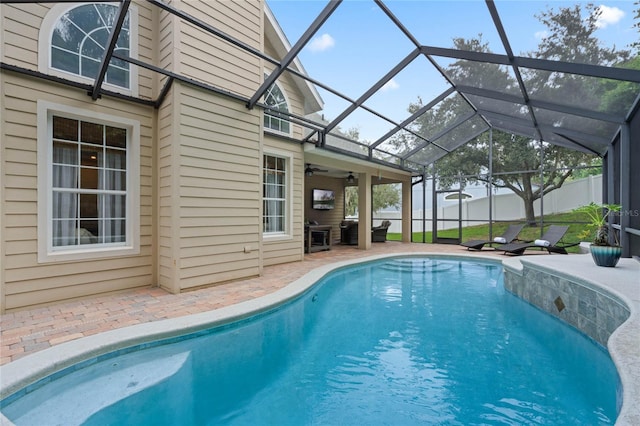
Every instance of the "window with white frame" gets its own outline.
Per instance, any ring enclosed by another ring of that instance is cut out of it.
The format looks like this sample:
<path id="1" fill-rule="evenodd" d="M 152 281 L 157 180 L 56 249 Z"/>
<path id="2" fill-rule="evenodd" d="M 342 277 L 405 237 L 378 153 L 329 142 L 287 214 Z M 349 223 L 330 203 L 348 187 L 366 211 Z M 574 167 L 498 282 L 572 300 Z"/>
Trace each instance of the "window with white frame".
<path id="1" fill-rule="evenodd" d="M 118 122 L 99 114 L 87 117 L 47 108 L 39 103 L 39 115 L 46 116 L 46 123 L 39 124 L 45 128 L 39 136 L 39 201 L 41 220 L 39 257 L 42 261 L 53 260 L 46 257 L 73 253 L 76 259 L 80 253 L 93 253 L 90 257 L 98 257 L 100 251 L 110 251 L 116 254 L 137 249 L 137 218 L 139 207 L 137 191 L 139 168 L 137 157 L 138 153 L 139 123 L 126 120 Z"/>
<path id="2" fill-rule="evenodd" d="M 263 232 L 268 235 L 279 235 L 287 233 L 286 225 L 287 223 L 287 193 L 288 189 L 287 180 L 287 159 L 283 157 L 265 154 L 263 158 Z"/>
<path id="3" fill-rule="evenodd" d="M 126 239 L 126 207 L 127 187 L 126 183 L 127 163 L 127 129 L 97 123 L 58 116 L 52 116 L 52 123 L 52 246 L 57 247 L 65 247 L 92 244 L 124 243 Z"/>
<path id="4" fill-rule="evenodd" d="M 51 39 L 51 67 L 74 74 L 94 79 L 97 75 L 112 27 L 118 15 L 118 7 L 110 4 L 86 4 L 74 8 L 62 15 L 56 24 Z M 129 63 L 113 58 L 109 64 L 104 82 L 122 87 L 130 88 Z M 130 44 L 129 27 L 131 22 L 127 16 L 122 26 L 114 51 L 122 53 L 128 56 Z"/>
<path id="5" fill-rule="evenodd" d="M 289 111 L 288 103 L 284 94 L 280 87 L 276 84 L 273 84 L 267 91 L 265 95 L 265 104 L 277 111 L 287 114 Z M 290 122 L 277 116 L 272 114 L 269 110 L 265 110 L 264 115 L 264 125 L 265 129 L 269 129 L 277 131 L 277 132 L 289 134 L 290 132 Z"/>
<path id="6" fill-rule="evenodd" d="M 39 71 L 90 84 L 92 84 L 97 76 L 110 33 L 117 19 L 119 9 L 118 5 L 106 3 L 90 3 L 79 5 L 71 5 L 64 3 L 53 7 L 44 19 L 40 33 L 39 48 Z M 137 89 L 133 84 L 137 76 L 137 70 L 127 62 L 112 57 L 106 72 L 104 83 L 111 86 L 112 90 L 128 93 L 137 94 Z M 128 11 L 116 42 L 114 52 L 135 58 L 137 54 L 137 11 L 133 5 Z"/>

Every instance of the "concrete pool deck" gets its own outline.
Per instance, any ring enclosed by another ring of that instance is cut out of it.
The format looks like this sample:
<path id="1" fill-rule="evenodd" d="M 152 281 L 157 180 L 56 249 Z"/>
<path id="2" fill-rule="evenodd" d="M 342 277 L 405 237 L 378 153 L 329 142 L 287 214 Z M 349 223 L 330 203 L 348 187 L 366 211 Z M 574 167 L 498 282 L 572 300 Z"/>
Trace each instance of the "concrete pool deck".
<path id="1" fill-rule="evenodd" d="M 491 250 L 469 251 L 459 246 L 386 242 L 373 245 L 372 250 L 364 251 L 348 246 L 334 246 L 334 250 L 306 255 L 305 261 L 265 268 L 261 277 L 232 282 L 177 295 L 169 294 L 158 288 L 149 288 L 70 302 L 5 314 L 0 318 L 2 363 L 2 397 L 9 395 L 34 377 L 39 377 L 81 361 L 118 348 L 124 344 L 129 345 L 170 336 L 178 330 L 197 330 L 208 324 L 227 321 L 249 310 L 267 308 L 283 299 L 293 297 L 337 264 L 348 264 L 364 258 L 398 254 L 441 254 L 478 256 L 496 260 L 507 260 L 507 264 L 549 262 L 566 272 L 607 288 L 618 295 L 628 306 L 632 316 L 612 335 L 612 341 L 618 341 L 610 351 L 619 369 L 624 386 L 624 419 L 620 418 L 618 424 L 640 424 L 640 362 L 640 263 L 627 258 L 616 268 L 588 267 L 589 255 L 541 255 L 534 250 L 521 257 L 509 257 Z"/>

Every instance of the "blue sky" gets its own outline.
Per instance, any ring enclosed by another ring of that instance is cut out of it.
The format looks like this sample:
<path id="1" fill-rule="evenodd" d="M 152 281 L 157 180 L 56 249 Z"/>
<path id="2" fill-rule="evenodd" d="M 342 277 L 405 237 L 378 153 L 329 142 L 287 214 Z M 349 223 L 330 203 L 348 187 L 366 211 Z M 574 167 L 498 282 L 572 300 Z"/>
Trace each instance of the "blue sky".
<path id="1" fill-rule="evenodd" d="M 415 48 L 376 4 L 368 0 L 345 0 L 321 28 L 299 57 L 308 74 L 353 99 L 357 98 L 382 77 L 403 58 Z M 505 53 L 484 1 L 391 0 L 385 3 L 393 14 L 397 16 L 421 44 L 438 47 L 453 47 L 453 37 L 476 38 L 480 33 L 494 53 Z M 421 97 L 426 103 L 449 87 L 432 65 L 421 56 L 406 68 L 381 91 L 364 104 L 399 122 L 408 116 L 407 106 Z M 557 1 L 512 1 L 495 1 L 514 53 L 519 56 L 535 50 L 546 28 L 533 15 L 550 8 L 556 9 L 572 5 L 577 2 Z M 620 49 L 626 49 L 630 43 L 638 39 L 638 32 L 634 28 L 634 1 L 594 2 L 603 9 L 600 29 L 596 33 L 606 47 L 614 45 Z M 326 5 L 326 1 L 306 0 L 266 0 L 291 44 L 295 43 Z M 362 138 L 373 141 L 384 134 L 392 125 L 364 111 L 359 111 L 340 124 L 343 130 L 357 128 Z M 325 103 L 325 116 L 332 120 L 348 106 L 345 101 L 321 89 L 320 93 Z M 438 59 L 438 65 L 447 67 L 448 60 Z"/>

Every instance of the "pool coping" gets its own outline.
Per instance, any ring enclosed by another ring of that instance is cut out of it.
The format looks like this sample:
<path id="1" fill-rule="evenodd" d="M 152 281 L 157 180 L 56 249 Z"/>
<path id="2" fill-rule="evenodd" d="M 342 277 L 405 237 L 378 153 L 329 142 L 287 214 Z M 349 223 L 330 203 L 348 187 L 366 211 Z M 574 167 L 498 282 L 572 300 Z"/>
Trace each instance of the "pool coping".
<path id="1" fill-rule="evenodd" d="M 500 264 L 513 271 L 522 270 L 522 263 L 579 280 L 582 284 L 600 287 L 612 292 L 630 308 L 631 316 L 612 335 L 608 343 L 608 349 L 621 377 L 624 402 L 616 423 L 622 425 L 640 424 L 640 365 L 640 336 L 637 332 L 640 328 L 640 284 L 631 284 L 620 290 L 608 282 L 607 271 L 631 268 L 632 274 L 637 268 L 640 281 L 640 264 L 630 259 L 622 259 L 620 267 L 589 273 L 582 260 L 577 268 L 567 267 L 569 258 L 562 256 L 537 256 L 502 259 L 480 254 L 447 254 L 428 252 L 402 252 L 376 255 L 337 262 L 317 267 L 279 290 L 258 298 L 214 310 L 181 317 L 140 324 L 113 330 L 71 341 L 31 354 L 10 363 L 0 366 L 0 401 L 50 375 L 77 364 L 120 349 L 200 331 L 246 318 L 276 307 L 301 295 L 327 274 L 337 269 L 391 257 L 428 257 L 477 259 Z M 0 425 L 12 425 L 10 421 L 0 414 Z M 589 255 L 572 255 L 572 259 Z"/>

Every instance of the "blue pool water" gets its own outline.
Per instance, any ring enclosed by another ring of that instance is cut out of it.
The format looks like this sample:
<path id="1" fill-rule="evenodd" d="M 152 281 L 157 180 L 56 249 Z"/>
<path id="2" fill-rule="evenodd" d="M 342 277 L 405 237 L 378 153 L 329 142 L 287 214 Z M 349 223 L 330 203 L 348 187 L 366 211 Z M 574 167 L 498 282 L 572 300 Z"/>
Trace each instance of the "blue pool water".
<path id="1" fill-rule="evenodd" d="M 395 425 L 434 424 L 461 425 L 479 424 L 544 425 L 613 424 L 616 417 L 617 372 L 605 350 L 583 335 L 503 290 L 501 267 L 489 262 L 403 257 L 367 263 L 333 272 L 301 297 L 270 313 L 219 328 L 195 338 L 186 338 L 94 362 L 22 396 L 1 410 L 16 425 L 78 424 L 93 425 Z"/>

